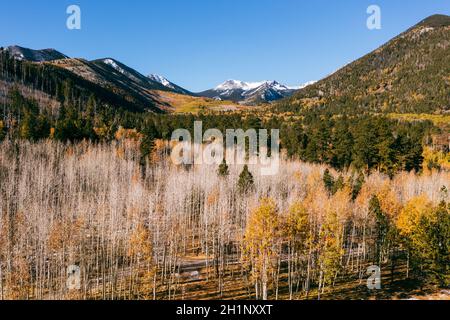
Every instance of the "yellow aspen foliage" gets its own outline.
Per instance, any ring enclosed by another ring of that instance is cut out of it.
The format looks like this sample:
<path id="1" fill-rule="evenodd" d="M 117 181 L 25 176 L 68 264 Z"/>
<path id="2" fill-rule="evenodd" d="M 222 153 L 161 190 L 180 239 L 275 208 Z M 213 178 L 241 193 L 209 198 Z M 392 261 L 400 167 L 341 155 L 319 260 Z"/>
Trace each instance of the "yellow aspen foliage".
<path id="1" fill-rule="evenodd" d="M 245 246 L 248 250 L 253 252 L 257 255 L 263 254 L 268 256 L 272 255 L 272 249 L 274 241 L 278 236 L 279 226 L 278 208 L 273 200 L 269 198 L 265 198 L 261 200 L 260 205 L 251 212 L 247 225 L 244 238 L 245 242 Z"/>
<path id="2" fill-rule="evenodd" d="M 133 282 L 134 294 L 139 298 L 149 299 L 153 288 L 153 278 L 156 271 L 153 262 L 153 254 L 152 237 L 148 228 L 142 224 L 139 224 L 131 235 L 129 242 L 129 246 L 127 254 L 135 266 L 131 276 Z"/>
<path id="3" fill-rule="evenodd" d="M 450 267 L 448 262 L 450 257 L 450 209 L 447 203 L 443 202 L 438 206 L 434 206 L 425 195 L 411 199 L 402 211 L 398 220 L 398 226 L 401 235 L 405 238 L 408 251 L 411 256 L 412 271 L 422 279 L 426 278 L 430 279 L 435 283 L 439 283 L 442 287 L 446 287 L 450 282 Z"/>
<path id="4" fill-rule="evenodd" d="M 427 196 L 423 195 L 418 197 L 412 198 L 404 207 L 401 211 L 399 217 L 397 221 L 397 226 L 399 230 L 401 235 L 408 236 L 414 233 L 422 218 L 431 217 L 433 210 L 433 205 L 429 200 Z"/>
<path id="5" fill-rule="evenodd" d="M 249 262 L 251 266 L 252 276 L 255 282 L 257 298 L 261 296 L 263 300 L 267 299 L 267 286 L 269 282 L 269 275 L 273 267 L 272 261 L 277 257 L 276 245 L 279 238 L 279 229 L 280 225 L 278 209 L 273 199 L 265 198 L 260 201 L 260 205 L 252 211 L 248 220 L 243 241 L 243 249 L 245 262 Z M 261 285 L 261 289 L 259 289 L 259 282 Z"/>
<path id="6" fill-rule="evenodd" d="M 402 205 L 399 200 L 397 194 L 392 190 L 392 186 L 387 181 L 380 191 L 376 195 L 379 200 L 382 211 L 388 215 L 390 219 L 395 220 L 399 215 L 402 209 Z"/>
<path id="7" fill-rule="evenodd" d="M 168 141 L 159 139 L 155 139 L 154 143 L 153 154 L 152 152 L 151 159 L 153 163 L 155 163 L 164 161 L 168 160 L 166 155 L 170 154 L 171 150 L 170 144 Z"/>
<path id="8" fill-rule="evenodd" d="M 122 127 L 119 127 L 114 136 L 116 140 L 120 141 L 123 140 L 128 140 L 139 141 L 141 138 L 142 140 L 142 134 L 141 134 L 135 129 L 126 129 Z"/>
<path id="9" fill-rule="evenodd" d="M 360 208 L 364 208 L 368 207 L 369 202 L 373 195 L 378 193 L 379 189 L 379 186 L 371 181 L 366 181 L 362 187 L 360 191 L 358 196 L 355 201 L 356 205 Z"/>
<path id="10" fill-rule="evenodd" d="M 450 170 L 450 154 L 448 151 L 447 153 L 440 151 L 435 151 L 429 147 L 425 147 L 423 154 L 423 172 L 429 175 L 435 170 Z"/>
<path id="11" fill-rule="evenodd" d="M 316 168 L 312 170 L 312 171 L 308 176 L 306 180 L 306 182 L 308 190 L 316 190 L 322 186 L 323 182 L 322 178 L 322 174 L 320 170 Z"/>
<path id="12" fill-rule="evenodd" d="M 329 200 L 328 193 L 325 188 L 322 179 L 322 175 L 319 170 L 315 170 L 307 177 L 306 192 L 306 196 L 303 202 L 305 206 L 314 218 L 322 221 L 325 210 L 325 208 Z"/>
<path id="13" fill-rule="evenodd" d="M 352 213 L 351 203 L 351 199 L 352 195 L 351 194 L 352 190 L 349 186 L 345 186 L 343 189 L 337 191 L 334 196 L 332 196 L 330 204 L 337 215 L 339 222 L 344 223 L 345 220 L 351 217 Z"/>
<path id="14" fill-rule="evenodd" d="M 128 256 L 130 257 L 135 256 L 133 257 L 138 257 L 140 261 L 144 261 L 149 262 L 152 258 L 152 245 L 150 233 L 148 229 L 144 225 L 140 224 L 133 233 L 130 238 L 130 243 L 128 251 Z"/>
<path id="15" fill-rule="evenodd" d="M 299 202 L 294 202 L 289 209 L 284 229 L 287 234 L 288 238 L 295 238 L 305 233 L 308 229 L 309 219 L 309 215 L 307 210 L 303 203 Z"/>
<path id="16" fill-rule="evenodd" d="M 76 247 L 83 241 L 82 236 L 85 225 L 82 219 L 76 219 L 73 221 L 55 221 L 51 227 L 48 239 L 48 245 L 50 249 L 56 252 L 63 249 L 64 246 L 69 246 Z"/>
<path id="17" fill-rule="evenodd" d="M 343 239 L 342 238 L 342 225 L 339 221 L 338 213 L 330 208 L 326 214 L 325 221 L 322 226 L 320 232 L 320 251 L 319 262 L 323 279 L 322 280 L 322 290 L 328 285 L 333 285 L 336 278 L 341 269 L 340 261 L 344 253 L 342 246 Z"/>

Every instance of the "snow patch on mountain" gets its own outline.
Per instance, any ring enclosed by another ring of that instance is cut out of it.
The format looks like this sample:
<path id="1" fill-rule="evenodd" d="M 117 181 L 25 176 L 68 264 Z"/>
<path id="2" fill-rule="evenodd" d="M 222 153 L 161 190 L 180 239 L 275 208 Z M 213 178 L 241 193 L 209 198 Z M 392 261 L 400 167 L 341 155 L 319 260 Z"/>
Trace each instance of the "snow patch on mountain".
<path id="1" fill-rule="evenodd" d="M 256 89 L 260 87 L 265 86 L 272 87 L 277 90 L 289 90 L 289 88 L 283 85 L 282 85 L 275 81 L 271 81 L 251 82 L 245 82 L 238 80 L 227 80 L 227 81 L 221 84 L 213 90 L 220 91 L 239 90 L 248 91 Z"/>
<path id="2" fill-rule="evenodd" d="M 275 81 L 247 82 L 236 80 L 228 80 L 213 89 L 198 93 L 201 95 L 219 100 L 229 100 L 245 104 L 253 104 L 263 102 L 272 102 L 292 95 L 295 91 L 304 87 L 312 83 L 312 82 L 296 87 L 290 87 Z"/>
<path id="3" fill-rule="evenodd" d="M 103 62 L 108 65 L 109 65 L 119 72 L 123 74 L 125 74 L 126 73 L 124 69 L 119 66 L 113 59 L 107 58 L 109 59 L 104 59 Z"/>
<path id="4" fill-rule="evenodd" d="M 17 46 L 10 46 L 5 48 L 5 51 L 8 51 L 13 58 L 20 61 L 43 62 L 51 61 L 56 60 L 65 59 L 69 58 L 67 56 L 53 49 L 34 50 Z"/>
<path id="5" fill-rule="evenodd" d="M 159 75 L 153 74 L 152 74 L 148 76 L 151 80 L 159 83 L 166 87 L 171 89 L 175 89 L 174 85 L 168 80 L 164 77 Z"/>

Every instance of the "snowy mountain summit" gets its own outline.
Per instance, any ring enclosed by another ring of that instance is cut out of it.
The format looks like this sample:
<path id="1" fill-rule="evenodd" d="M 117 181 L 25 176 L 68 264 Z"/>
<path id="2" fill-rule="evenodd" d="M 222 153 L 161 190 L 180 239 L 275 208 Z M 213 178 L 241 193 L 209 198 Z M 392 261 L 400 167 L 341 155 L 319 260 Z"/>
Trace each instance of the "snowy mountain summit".
<path id="1" fill-rule="evenodd" d="M 193 94 L 189 91 L 173 83 L 164 77 L 156 74 L 152 74 L 148 76 L 149 79 L 162 85 L 168 89 L 177 93 L 191 95 Z"/>
<path id="2" fill-rule="evenodd" d="M 168 88 L 174 89 L 174 85 L 168 80 L 164 77 L 159 75 L 154 74 L 150 74 L 152 75 L 147 76 L 152 80 L 159 83 Z"/>
<path id="3" fill-rule="evenodd" d="M 212 89 L 199 93 L 199 95 L 220 100 L 229 100 L 245 104 L 255 104 L 271 102 L 290 96 L 297 90 L 305 87 L 304 85 L 296 87 L 289 87 L 276 81 L 248 82 L 237 80 L 228 80 Z"/>

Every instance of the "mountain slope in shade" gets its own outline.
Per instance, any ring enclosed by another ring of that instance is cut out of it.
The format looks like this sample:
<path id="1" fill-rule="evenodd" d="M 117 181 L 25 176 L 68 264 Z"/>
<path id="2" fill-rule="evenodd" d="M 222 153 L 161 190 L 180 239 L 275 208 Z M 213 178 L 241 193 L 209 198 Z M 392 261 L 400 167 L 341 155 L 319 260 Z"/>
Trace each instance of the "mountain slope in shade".
<path id="1" fill-rule="evenodd" d="M 133 69 L 118 61 L 111 58 L 104 59 L 96 60 L 89 62 L 94 66 L 97 71 L 109 76 L 110 78 L 125 84 L 129 85 L 133 84 L 145 90 L 166 90 L 168 89 L 158 82 L 152 80 Z"/>
<path id="2" fill-rule="evenodd" d="M 116 60 L 109 58 L 92 61 L 88 61 L 81 59 L 68 59 L 53 61 L 46 63 L 69 71 L 77 76 L 82 78 L 118 95 L 135 104 L 142 110 L 151 109 L 160 107 L 159 102 L 152 90 L 166 90 L 163 86 L 158 83 L 152 81 L 143 75 Z"/>
<path id="3" fill-rule="evenodd" d="M 151 76 L 147 77 L 122 63 L 112 58 L 105 58 L 92 61 L 87 61 L 80 59 L 69 59 L 50 62 L 71 71 L 77 75 L 120 94 L 134 101 L 138 100 L 148 104 L 155 105 L 162 110 L 171 110 L 171 106 L 164 99 L 160 99 L 159 91 L 164 91 L 187 95 L 193 95 L 188 91 L 176 85 L 162 77 Z"/>
<path id="4" fill-rule="evenodd" d="M 24 60 L 32 62 L 43 62 L 69 58 L 67 56 L 53 49 L 34 50 L 17 46 L 9 46 L 4 50 L 8 51 L 11 56 L 18 60 Z"/>
<path id="5" fill-rule="evenodd" d="M 61 67 L 66 67 L 71 71 L 78 75 L 91 81 L 99 81 L 103 84 L 106 84 L 105 78 L 111 79 L 116 77 L 121 81 L 126 80 L 125 83 L 130 82 L 137 84 L 146 90 L 161 90 L 170 91 L 183 94 L 193 94 L 188 91 L 160 76 L 151 76 L 147 77 L 143 75 L 135 70 L 116 60 L 111 58 L 107 58 L 90 61 L 82 59 L 72 59 L 65 55 L 53 49 L 36 50 L 25 48 L 18 46 L 8 46 L 5 50 L 9 52 L 10 56 L 19 61 L 38 62 L 48 62 Z M 98 72 L 101 74 L 94 74 Z"/>
<path id="6" fill-rule="evenodd" d="M 50 62 L 38 63 L 14 59 L 4 51 L 0 51 L 0 97 L 7 98 L 12 89 L 17 88 L 23 96 L 36 100 L 41 107 L 56 112 L 64 101 L 65 87 L 69 89 L 77 99 L 77 103 L 81 106 L 85 106 L 91 96 L 100 104 L 118 110 L 125 110 L 133 112 L 162 112 L 159 102 L 150 95 L 146 96 L 121 87 L 110 86 L 106 80 L 94 70 L 88 62 L 80 59 L 63 59 Z M 60 63 L 66 63 L 81 73 L 82 71 L 82 76 L 58 65 Z M 89 77 L 95 77 L 93 82 Z"/>
<path id="7" fill-rule="evenodd" d="M 248 82 L 245 82 L 238 80 L 228 80 L 215 88 L 197 94 L 200 96 L 217 99 L 218 100 L 228 100 L 246 105 L 252 105 L 276 101 L 290 96 L 295 92 L 297 88 L 292 88 L 281 84 L 276 81 Z"/>
<path id="8" fill-rule="evenodd" d="M 334 113 L 357 112 L 437 113 L 450 112 L 450 16 L 436 15 L 428 18 L 401 34 L 373 52 L 350 64 L 324 79 L 299 91 L 291 97 L 278 103 L 276 108 L 280 111 L 296 111 L 307 110 L 311 108 L 325 108 Z"/>
<path id="9" fill-rule="evenodd" d="M 7 97 L 10 90 L 16 86 L 20 89 L 23 95 L 31 98 L 41 97 L 42 108 L 51 105 L 53 109 L 57 109 L 61 98 L 61 89 L 67 83 L 71 83 L 81 95 L 86 103 L 88 98 L 93 95 L 102 103 L 113 107 L 135 112 L 166 112 L 179 111 L 176 106 L 172 106 L 172 102 L 184 101 L 183 95 L 192 97 L 183 109 L 189 111 L 197 104 L 203 106 L 210 105 L 214 106 L 218 104 L 196 97 L 188 91 L 174 84 L 162 77 L 147 77 L 113 58 L 107 58 L 91 61 L 69 58 L 62 54 L 56 54 L 44 56 L 40 50 L 22 49 L 14 54 L 9 50 L 0 50 L 0 57 L 4 64 L 13 67 L 9 71 L 0 67 L 0 97 Z M 163 92 L 176 94 L 177 99 L 172 98 L 167 99 Z M 26 77 L 21 73 L 28 69 Z M 46 86 L 36 85 L 44 81 Z M 16 63 L 11 63 L 14 59 Z"/>

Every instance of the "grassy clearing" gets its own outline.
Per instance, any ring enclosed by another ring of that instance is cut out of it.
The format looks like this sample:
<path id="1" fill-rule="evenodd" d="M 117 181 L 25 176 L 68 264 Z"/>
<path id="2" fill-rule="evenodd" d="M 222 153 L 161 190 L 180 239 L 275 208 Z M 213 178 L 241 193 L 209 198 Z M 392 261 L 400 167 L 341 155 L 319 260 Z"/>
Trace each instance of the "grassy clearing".
<path id="1" fill-rule="evenodd" d="M 388 115 L 390 118 L 395 119 L 407 121 L 430 121 L 437 126 L 449 126 L 450 124 L 450 115 L 446 115 L 424 114 L 416 114 L 408 113 L 404 114 L 392 113 Z"/>
<path id="2" fill-rule="evenodd" d="M 196 114 L 202 111 L 235 111 L 243 109 L 244 107 L 240 105 L 230 101 L 218 101 L 214 99 L 207 98 L 201 97 L 196 97 L 169 92 L 159 91 L 155 91 L 159 99 L 172 106 L 171 112 L 176 113 L 191 113 Z"/>

